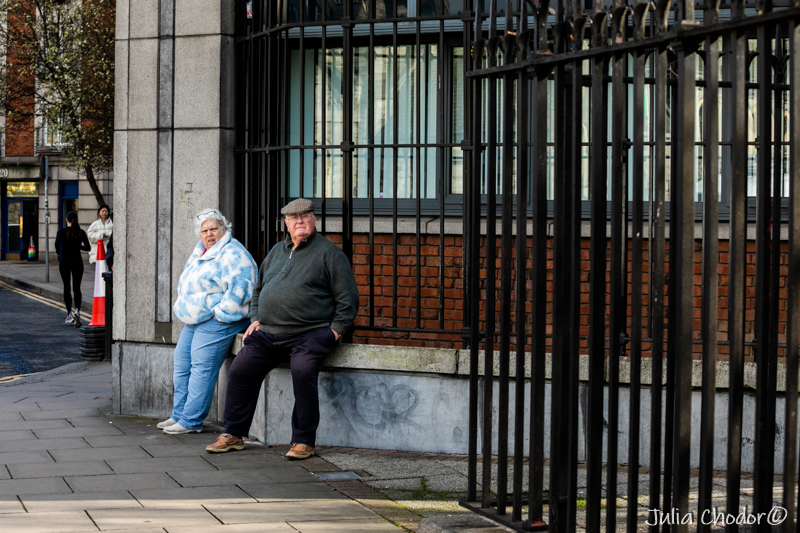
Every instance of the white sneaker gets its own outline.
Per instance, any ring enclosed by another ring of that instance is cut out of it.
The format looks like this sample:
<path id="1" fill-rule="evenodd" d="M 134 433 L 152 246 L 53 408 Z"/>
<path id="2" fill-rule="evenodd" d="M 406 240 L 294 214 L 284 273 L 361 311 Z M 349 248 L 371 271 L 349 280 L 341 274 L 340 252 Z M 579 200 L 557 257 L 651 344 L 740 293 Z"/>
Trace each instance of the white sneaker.
<path id="1" fill-rule="evenodd" d="M 163 429 L 170 426 L 175 425 L 177 422 L 170 417 L 170 418 L 157 424 L 157 428 Z"/>
<path id="2" fill-rule="evenodd" d="M 173 435 L 193 433 L 200 433 L 202 430 L 196 430 L 188 429 L 184 427 L 178 423 L 173 425 L 165 428 L 163 430 L 164 433 Z"/>
<path id="3" fill-rule="evenodd" d="M 68 312 L 64 322 L 66 324 L 74 324 L 74 319 L 71 312 Z"/>

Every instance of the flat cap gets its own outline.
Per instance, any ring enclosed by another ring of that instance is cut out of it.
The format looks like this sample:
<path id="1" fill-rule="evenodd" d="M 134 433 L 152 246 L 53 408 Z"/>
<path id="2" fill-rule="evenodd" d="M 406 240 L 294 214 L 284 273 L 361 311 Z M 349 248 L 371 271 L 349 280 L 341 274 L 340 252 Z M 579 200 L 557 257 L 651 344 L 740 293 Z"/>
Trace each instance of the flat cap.
<path id="1" fill-rule="evenodd" d="M 298 198 L 286 204 L 281 210 L 281 214 L 287 215 L 310 212 L 313 213 L 314 211 L 314 203 L 310 200 L 302 198 Z"/>

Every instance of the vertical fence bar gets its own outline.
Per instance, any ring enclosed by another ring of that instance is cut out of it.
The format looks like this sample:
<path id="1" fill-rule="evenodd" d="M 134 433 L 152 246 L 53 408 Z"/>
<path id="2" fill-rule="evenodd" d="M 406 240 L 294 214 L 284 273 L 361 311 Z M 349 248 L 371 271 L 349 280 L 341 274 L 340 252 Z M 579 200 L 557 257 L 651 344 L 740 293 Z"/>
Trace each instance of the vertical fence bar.
<path id="1" fill-rule="evenodd" d="M 513 183 L 512 179 L 513 169 L 513 80 L 511 72 L 507 72 L 502 79 L 502 149 L 501 254 L 500 335 L 499 358 L 498 438 L 497 511 L 498 515 L 506 514 L 507 499 L 508 455 L 510 348 L 511 329 L 512 251 Z M 505 17 L 505 30 L 500 42 L 503 52 L 504 64 L 514 63 L 515 58 L 515 38 L 513 32 L 511 10 L 512 0 L 508 1 Z"/>
<path id="2" fill-rule="evenodd" d="M 739 509 L 741 481 L 741 450 L 743 406 L 745 298 L 747 198 L 747 94 L 746 90 L 747 72 L 747 35 L 743 29 L 730 32 L 730 47 L 732 55 L 729 61 L 728 77 L 731 81 L 731 144 L 729 278 L 728 321 L 728 338 L 730 345 L 730 364 L 729 391 L 726 499 L 726 509 Z M 732 19 L 744 18 L 744 0 L 735 0 L 732 4 Z M 726 532 L 738 531 L 736 524 L 726 526 Z"/>
<path id="3" fill-rule="evenodd" d="M 472 89 L 472 107 L 471 138 L 471 171 L 463 186 L 470 191 L 470 222 L 468 246 L 470 268 L 468 282 L 468 288 L 472 301 L 470 308 L 470 388 L 468 459 L 468 501 L 477 501 L 478 396 L 479 352 L 480 336 L 480 304 L 482 300 L 480 286 L 481 213 L 480 167 L 482 150 L 481 125 L 482 80 L 476 77 L 471 79 Z M 473 44 L 471 66 L 473 70 L 480 69 L 484 50 L 484 41 L 482 37 L 480 8 L 475 10 L 475 40 Z M 470 55 L 465 51 L 465 64 L 470 61 Z"/>
<path id="4" fill-rule="evenodd" d="M 566 207 L 567 231 L 566 268 L 565 272 L 567 292 L 562 293 L 566 300 L 568 331 L 564 363 L 564 375 L 567 380 L 564 390 L 567 415 L 565 422 L 566 430 L 567 468 L 567 531 L 575 531 L 576 525 L 578 484 L 577 475 L 578 460 L 579 382 L 580 341 L 581 231 L 581 187 L 582 159 L 583 61 L 579 60 L 571 64 L 570 93 L 569 97 L 571 112 L 568 118 L 569 122 L 570 163 L 567 169 L 566 183 L 567 189 Z M 583 47 L 584 37 L 587 20 L 578 14 L 579 1 L 574 3 L 575 12 L 570 47 L 571 52 L 579 52 Z"/>
<path id="5" fill-rule="evenodd" d="M 422 195 L 421 184 L 421 102 L 421 56 L 422 52 L 421 35 L 421 21 L 416 22 L 416 51 L 415 58 L 416 70 L 415 83 L 416 105 L 415 153 L 416 211 L 415 215 L 416 249 L 416 273 L 415 280 L 416 290 L 415 294 L 416 306 L 416 329 L 422 329 L 421 308 L 422 299 L 421 294 L 421 271 L 422 267 L 421 250 L 422 243 L 421 228 L 421 199 Z M 444 243 L 440 241 L 440 247 L 444 248 Z M 443 285 L 440 285 L 440 291 L 443 291 Z M 445 181 L 440 178 L 440 182 Z"/>
<path id="6" fill-rule="evenodd" d="M 353 152 L 354 148 L 353 129 L 354 118 L 353 105 L 354 84 L 353 47 L 352 2 L 343 2 L 343 10 L 342 29 L 343 33 L 342 48 L 342 82 L 341 86 L 342 102 L 342 137 L 340 146 L 342 162 L 342 214 L 342 249 L 352 264 L 353 254 Z M 289 191 L 287 186 L 287 197 Z"/>
<path id="7" fill-rule="evenodd" d="M 633 58 L 633 140 L 632 205 L 631 238 L 632 242 L 631 259 L 631 333 L 629 417 L 628 462 L 628 483 L 627 532 L 632 533 L 637 532 L 638 520 L 639 467 L 641 380 L 642 337 L 642 292 L 644 197 L 644 115 L 645 49 L 638 47 Z M 635 8 L 633 14 L 633 39 L 639 41 L 645 37 L 645 27 L 649 5 L 641 2 Z"/>
<path id="8" fill-rule="evenodd" d="M 703 343 L 700 437 L 700 462 L 698 508 L 702 510 L 712 508 L 715 420 L 717 343 L 719 236 L 718 180 L 719 158 L 718 139 L 718 91 L 719 57 L 717 37 L 705 39 L 704 46 L 705 55 L 704 72 L 705 88 L 703 100 L 704 119 L 703 184 L 703 241 L 701 334 Z M 707 0 L 704 15 L 704 23 L 708 26 L 718 23 L 719 0 Z M 709 531 L 711 525 L 701 519 L 698 531 Z"/>
<path id="9" fill-rule="evenodd" d="M 527 73 L 521 69 L 516 76 L 516 172 L 517 179 L 516 202 L 516 323 L 515 398 L 514 409 L 513 504 L 512 521 L 522 521 L 522 496 L 524 465 L 524 421 L 525 361 L 528 336 L 526 328 L 527 324 L 527 249 L 528 167 L 528 115 L 529 111 L 528 92 L 529 79 Z M 529 33 L 527 27 L 527 2 L 521 1 L 517 29 L 517 62 L 527 59 Z M 529 493 L 534 488 L 529 486 Z"/>
<path id="10" fill-rule="evenodd" d="M 445 92 L 444 88 L 445 78 L 444 68 L 447 63 L 444 56 L 445 47 L 444 42 L 445 35 L 444 20 L 439 19 L 439 39 L 437 49 L 437 65 L 438 85 L 437 98 L 437 142 L 441 143 L 436 150 L 438 156 L 437 160 L 438 176 L 445 177 L 445 160 L 448 149 L 443 144 L 448 141 L 445 137 L 445 115 Z M 446 179 L 440 179 L 438 185 L 439 197 L 438 201 L 439 211 L 439 260 L 440 264 L 439 279 L 439 329 L 444 329 L 445 297 L 446 282 L 445 277 L 445 215 Z M 439 13 L 442 13 L 441 4 L 439 4 Z"/>
<path id="11" fill-rule="evenodd" d="M 652 338 L 651 401 L 650 484 L 649 509 L 661 509 L 661 494 L 663 487 L 661 482 L 662 448 L 662 401 L 663 367 L 664 315 L 665 261 L 666 197 L 666 108 L 668 87 L 667 82 L 667 50 L 660 47 L 654 51 L 652 66 L 655 76 L 655 82 L 653 104 L 653 128 L 651 138 L 654 139 L 652 209 L 654 220 L 652 226 L 654 230 L 650 237 L 653 241 L 651 261 L 653 263 L 650 296 L 652 304 L 651 333 Z M 665 20 L 668 3 L 663 3 L 657 7 L 656 18 L 660 21 Z M 650 529 L 651 533 L 656 533 L 659 528 L 658 524 L 651 524 Z"/>
<path id="12" fill-rule="evenodd" d="M 533 154 L 531 174 L 532 186 L 532 265 L 531 269 L 532 291 L 531 317 L 532 327 L 531 352 L 531 382 L 529 434 L 530 447 L 529 470 L 529 524 L 543 525 L 543 489 L 545 394 L 545 362 L 546 340 L 547 298 L 547 164 L 548 80 L 551 70 L 542 68 L 533 70 L 531 128 L 531 143 Z M 547 24 L 549 0 L 542 0 L 537 6 L 535 15 L 534 46 L 538 53 L 548 53 Z"/>
<path id="13" fill-rule="evenodd" d="M 611 162 L 611 224 L 610 299 L 608 379 L 607 500 L 606 531 L 616 531 L 617 470 L 618 466 L 619 391 L 619 372 L 620 358 L 625 356 L 626 345 L 627 301 L 627 173 L 625 161 L 627 154 L 627 117 L 626 110 L 627 88 L 624 81 L 625 55 L 617 53 L 613 55 L 611 67 L 612 71 L 611 94 L 612 103 Z M 613 14 L 611 36 L 615 44 L 623 41 L 627 23 L 628 7 L 618 7 Z"/>
<path id="14" fill-rule="evenodd" d="M 567 521 L 567 504 L 566 485 L 568 468 L 566 463 L 564 411 L 565 378 L 564 371 L 565 347 L 567 331 L 563 298 L 553 298 L 553 317 L 560 317 L 553 320 L 551 385 L 550 448 L 550 480 L 549 505 L 550 531 L 565 532 Z M 553 130 L 555 142 L 555 154 L 553 176 L 553 293 L 563 295 L 565 280 L 563 272 L 565 268 L 566 238 L 566 177 L 569 161 L 567 154 L 569 142 L 567 130 L 569 126 L 569 90 L 567 84 L 568 75 L 562 62 L 555 67 L 553 88 L 554 116 Z M 554 29 L 555 52 L 559 54 L 567 51 L 567 42 L 571 35 L 571 28 L 565 22 L 558 22 Z M 563 11 L 563 1 L 559 5 L 559 11 Z"/>
<path id="15" fill-rule="evenodd" d="M 798 393 L 798 366 L 800 339 L 798 328 L 790 326 L 800 321 L 800 215 L 800 172 L 800 25 L 796 20 L 789 24 L 788 40 L 789 49 L 789 157 L 788 250 L 788 269 L 786 282 L 787 294 L 787 302 L 786 403 L 784 453 L 783 494 L 782 506 L 787 510 L 788 519 L 783 523 L 783 533 L 793 532 L 796 526 L 794 518 L 797 507 L 797 415 Z M 798 7 L 797 0 L 791 4 Z"/>
<path id="16" fill-rule="evenodd" d="M 393 145 L 392 178 L 392 281 L 392 327 L 397 327 L 398 295 L 397 264 L 398 260 L 398 192 L 399 188 L 398 179 L 399 144 L 399 100 L 400 94 L 399 89 L 398 68 L 399 60 L 398 53 L 399 49 L 398 40 L 398 22 L 394 21 L 392 25 L 392 47 L 393 51 L 392 62 L 392 71 L 394 86 L 392 90 L 392 122 L 393 130 L 392 141 Z M 395 17 L 397 17 L 397 2 L 394 2 Z M 422 245 L 418 241 L 417 246 Z"/>
<path id="17" fill-rule="evenodd" d="M 768 390 L 772 366 L 778 361 L 773 361 L 773 348 L 770 336 L 771 322 L 776 318 L 772 316 L 772 304 L 771 231 L 776 222 L 771 201 L 772 194 L 779 192 L 771 190 L 772 158 L 771 153 L 772 131 L 772 47 L 774 28 L 768 25 L 760 25 L 757 30 L 758 55 L 756 59 L 758 92 L 757 127 L 756 197 L 755 312 L 756 407 L 755 412 L 754 484 L 753 509 L 755 513 L 768 512 L 772 506 L 772 492 L 774 460 L 775 420 L 771 399 L 775 392 Z M 771 11 L 771 0 L 759 0 L 759 8 L 765 12 Z M 756 531 L 763 532 L 769 531 L 769 524 L 756 525 Z M 777 218 L 777 227 L 781 226 Z"/>
<path id="18" fill-rule="evenodd" d="M 375 298 L 375 285 L 374 280 L 375 258 L 374 254 L 375 250 L 375 148 L 368 148 L 368 185 L 369 221 L 368 250 L 369 274 L 369 326 L 374 328 L 376 311 Z M 375 142 L 375 48 L 374 44 L 375 36 L 375 24 L 370 22 L 369 27 L 368 56 L 368 143 L 372 146 Z M 373 3 L 369 2 L 370 15 L 374 16 Z M 383 288 L 381 288 L 381 298 L 384 298 Z"/>
<path id="19" fill-rule="evenodd" d="M 483 423 L 482 433 L 483 493 L 483 507 L 490 507 L 491 500 L 492 468 L 493 401 L 495 321 L 496 239 L 496 187 L 497 173 L 496 169 L 497 91 L 497 78 L 487 77 L 487 141 L 486 206 L 486 273 L 485 282 L 486 300 L 484 359 Z M 488 63 L 489 68 L 496 66 L 496 55 L 498 40 L 496 33 L 496 0 L 491 0 L 489 38 L 487 45 Z"/>
<path id="20" fill-rule="evenodd" d="M 675 379 L 674 408 L 674 467 L 672 487 L 674 506 L 682 516 L 688 512 L 690 480 L 691 404 L 691 380 L 693 341 L 693 316 L 685 310 L 693 308 L 694 207 L 694 170 L 696 45 L 691 41 L 685 39 L 672 46 L 676 53 L 678 74 L 676 96 L 672 108 L 677 115 L 677 126 L 673 134 L 672 155 L 675 161 L 671 202 L 673 214 L 670 225 L 670 255 L 674 255 L 675 269 L 670 271 L 670 312 L 669 319 L 673 334 Z M 683 16 L 680 20 L 680 24 L 691 24 L 694 20 L 692 0 L 682 0 L 678 4 Z M 682 532 L 689 531 L 686 523 L 675 526 L 675 531 Z"/>
<path id="21" fill-rule="evenodd" d="M 606 54 L 592 58 L 591 73 L 591 124 L 590 153 L 591 169 L 590 180 L 591 224 L 589 288 L 590 307 L 589 328 L 589 373 L 587 411 L 587 470 L 586 527 L 588 532 L 595 533 L 601 530 L 601 500 L 602 496 L 604 396 L 606 348 L 606 283 L 607 261 L 607 202 L 608 186 L 607 182 L 608 94 L 606 78 L 609 64 Z M 592 27 L 594 48 L 605 46 L 607 42 L 607 13 L 601 12 L 594 15 Z"/>

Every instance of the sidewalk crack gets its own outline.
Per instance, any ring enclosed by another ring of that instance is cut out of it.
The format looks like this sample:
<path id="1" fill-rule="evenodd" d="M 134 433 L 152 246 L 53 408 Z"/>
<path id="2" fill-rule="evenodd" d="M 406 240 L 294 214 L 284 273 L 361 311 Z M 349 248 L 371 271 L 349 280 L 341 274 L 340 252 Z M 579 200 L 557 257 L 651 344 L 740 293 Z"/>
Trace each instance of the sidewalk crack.
<path id="1" fill-rule="evenodd" d="M 126 491 L 130 494 L 133 499 L 138 502 L 143 509 L 144 507 L 144 506 L 133 494 L 130 490 Z"/>
<path id="2" fill-rule="evenodd" d="M 220 524 L 224 525 L 224 522 L 217 517 L 214 513 L 207 509 L 208 508 L 204 505 L 202 505 L 203 508 L 217 520 L 218 520 Z"/>
<path id="3" fill-rule="evenodd" d="M 65 477 L 62 477 L 62 479 L 68 487 L 73 495 L 75 492 L 69 484 Z"/>
<path id="4" fill-rule="evenodd" d="M 4 465 L 10 477 L 10 479 L 14 479 L 12 474 L 8 466 L 9 465 Z"/>
<path id="5" fill-rule="evenodd" d="M 168 473 L 170 472 L 165 472 L 165 474 L 178 484 L 181 488 L 185 488 L 181 483 L 176 480 L 173 476 Z"/>
<path id="6" fill-rule="evenodd" d="M 200 456 L 201 459 L 205 461 L 217 470 L 221 470 L 221 469 L 209 461 L 208 460 L 205 456 Z"/>
<path id="7" fill-rule="evenodd" d="M 148 455 L 152 458 L 155 458 L 155 456 L 154 456 L 148 452 L 145 448 L 140 445 L 139 447 Z"/>
<path id="8" fill-rule="evenodd" d="M 20 504 L 27 514 L 29 512 L 26 507 L 23 501 L 22 501 L 20 496 L 17 496 L 17 498 Z"/>
<path id="9" fill-rule="evenodd" d="M 89 513 L 88 510 L 84 510 L 84 511 L 87 516 L 92 522 L 98 530 L 99 532 L 101 529 Z"/>
<path id="10" fill-rule="evenodd" d="M 57 461 L 50 451 L 49 450 L 45 450 L 49 456 L 50 456 L 54 463 L 57 463 Z"/>
<path id="11" fill-rule="evenodd" d="M 108 467 L 112 472 L 116 473 L 112 466 L 106 461 L 108 460 L 103 460 L 103 461 Z"/>

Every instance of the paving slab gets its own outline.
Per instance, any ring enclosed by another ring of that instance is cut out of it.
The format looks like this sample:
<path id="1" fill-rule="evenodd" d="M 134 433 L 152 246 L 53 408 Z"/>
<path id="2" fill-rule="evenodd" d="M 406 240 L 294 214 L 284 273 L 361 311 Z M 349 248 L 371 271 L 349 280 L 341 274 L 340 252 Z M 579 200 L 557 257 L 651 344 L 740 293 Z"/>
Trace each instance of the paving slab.
<path id="1" fill-rule="evenodd" d="M 331 500 L 324 500 L 278 502 L 272 503 L 238 504 L 227 505 L 206 504 L 206 508 L 224 524 L 234 524 L 263 522 L 322 521 L 363 519 L 372 520 L 380 519 L 378 515 L 353 501 Z"/>
<path id="2" fill-rule="evenodd" d="M 296 529 L 282 522 L 274 522 L 272 523 L 248 524 L 224 525 L 220 525 L 204 528 L 202 533 L 297 533 Z M 182 527 L 169 526 L 161 530 L 157 533 L 163 533 L 165 530 L 169 533 L 198 533 L 191 527 L 182 526 Z"/>
<path id="3" fill-rule="evenodd" d="M 194 508 L 198 505 L 206 503 L 224 504 L 255 503 L 256 500 L 240 488 L 234 485 L 190 488 L 152 489 L 131 490 L 132 494 L 144 508 Z"/>
<path id="4" fill-rule="evenodd" d="M 69 476 L 87 476 L 109 474 L 115 473 L 105 462 L 99 461 L 91 461 L 87 462 L 55 463 L 45 464 L 43 463 L 8 465 L 8 469 L 14 479 L 51 478 Z"/>
<path id="5" fill-rule="evenodd" d="M 25 420 L 22 416 L 17 410 L 13 412 L 0 412 L 0 422 L 5 426 L 6 423 L 19 421 L 23 421 Z"/>
<path id="6" fill-rule="evenodd" d="M 352 520 L 337 522 L 296 522 L 292 521 L 288 523 L 299 533 L 332 533 L 336 532 L 349 533 L 375 533 L 390 532 L 397 533 L 401 530 L 396 526 L 382 519 L 375 519 L 373 520 Z"/>
<path id="7" fill-rule="evenodd" d="M 19 499 L 16 495 L 8 495 L 4 496 L 0 496 L 0 514 L 21 513 L 25 513 L 26 511 Z"/>
<path id="8" fill-rule="evenodd" d="M 65 418 L 72 427 L 108 427 L 113 425 L 125 433 L 127 433 L 119 425 L 115 424 L 113 420 L 109 420 L 105 417 L 98 416 L 96 417 L 86 417 L 74 416 Z"/>
<path id="9" fill-rule="evenodd" d="M 74 511 L 70 512 L 61 512 L 49 514 L 44 521 L 41 515 L 32 513 L 3 515 L 2 519 L 4 531 L 23 531 L 27 533 L 70 533 L 97 532 L 97 527 L 89 516 L 84 511 Z"/>
<path id="10" fill-rule="evenodd" d="M 39 451 L 27 451 L 5 452 L 0 453 L 0 465 L 24 464 L 33 463 L 54 463 L 53 457 L 44 450 Z"/>
<path id="11" fill-rule="evenodd" d="M 85 493 L 24 495 L 20 497 L 25 507 L 29 513 L 76 511 L 95 509 L 141 508 L 141 504 L 126 491 L 106 491 Z"/>
<path id="12" fill-rule="evenodd" d="M 177 473 L 182 472 L 214 472 L 219 471 L 213 465 L 206 461 L 201 457 L 195 456 L 191 457 L 154 458 L 146 459 L 118 460 L 109 460 L 108 465 L 118 474 L 132 473 L 163 472 Z"/>
<path id="13" fill-rule="evenodd" d="M 147 488 L 171 488 L 180 486 L 170 477 L 164 473 L 147 473 L 143 474 L 126 474 L 91 476 L 69 477 L 65 479 L 74 492 L 96 492 L 122 490 L 129 490 Z"/>
<path id="14" fill-rule="evenodd" d="M 35 402 L 42 411 L 52 410 L 75 409 L 83 409 L 92 408 L 99 409 L 105 412 L 110 412 L 112 407 L 110 397 L 102 401 L 92 400 L 77 400 L 71 401 L 67 400 Z"/>
<path id="15" fill-rule="evenodd" d="M 204 450 L 200 451 L 189 450 L 178 441 L 166 442 L 154 439 L 141 442 L 141 447 L 146 453 L 155 458 L 184 457 L 191 454 L 199 456 L 201 453 L 205 455 L 213 455 L 207 454 Z"/>
<path id="16" fill-rule="evenodd" d="M 277 454 L 271 452 L 265 453 L 258 451 L 255 453 L 245 453 L 247 450 L 231 453 L 218 454 L 212 453 L 204 453 L 205 460 L 222 470 L 231 469 L 256 468 L 269 468 L 278 464 L 283 465 L 287 460 Z"/>
<path id="17" fill-rule="evenodd" d="M 40 494 L 47 494 L 60 493 L 64 494 L 72 492 L 63 478 L 39 478 L 37 479 L 13 479 L 0 481 L 0 496 L 9 495 Z"/>
<path id="18" fill-rule="evenodd" d="M 84 428 L 78 427 L 72 427 L 61 429 L 52 429 L 32 430 L 38 438 L 42 439 L 51 438 L 58 438 L 81 437 L 79 438 L 98 436 L 126 436 L 121 430 L 112 424 L 99 427 L 88 427 Z"/>
<path id="19" fill-rule="evenodd" d="M 12 430 L 10 431 L 4 431 L 2 435 L 4 441 L 36 440 L 37 436 L 30 430 Z M 18 444 L 18 446 L 23 446 L 23 444 Z"/>
<path id="20" fill-rule="evenodd" d="M 128 446 L 126 447 L 98 448 L 92 448 L 61 450 L 55 450 L 50 452 L 55 461 L 60 463 L 90 461 L 129 460 L 141 459 L 144 460 L 152 458 L 143 449 L 137 446 Z M 0 463 L 2 463 L 2 454 L 0 454 Z"/>
<path id="21" fill-rule="evenodd" d="M 212 472 L 175 472 L 171 473 L 177 482 L 186 487 L 192 487 L 267 482 L 272 483 L 321 483 L 310 474 L 289 464 L 289 468 L 272 468 L 256 470 L 227 470 Z"/>
<path id="22" fill-rule="evenodd" d="M 208 527 L 221 524 L 212 514 L 198 504 L 196 509 L 149 509 L 145 508 L 127 509 L 89 510 L 88 514 L 101 530 L 129 529 L 177 526 L 189 526 L 197 530 L 204 530 Z"/>
<path id="23" fill-rule="evenodd" d="M 294 501 L 316 499 L 347 499 L 347 497 L 336 491 L 328 485 L 324 483 L 283 483 L 279 484 L 271 483 L 264 483 L 242 482 L 237 484 L 248 494 L 260 502 Z"/>
<path id="24" fill-rule="evenodd" d="M 53 419 L 49 420 L 37 420 L 27 421 L 23 420 L 2 422 L 2 426 L 4 430 L 14 431 L 23 430 L 34 430 L 55 429 L 72 428 L 73 426 L 65 419 Z"/>
<path id="25" fill-rule="evenodd" d="M 100 448 L 124 446 L 145 446 L 149 444 L 170 445 L 181 445 L 181 442 L 176 439 L 172 436 L 162 432 L 145 435 L 100 436 L 91 436 L 85 437 L 85 441 L 92 447 Z M 184 450 L 183 455 L 187 452 Z"/>
<path id="26" fill-rule="evenodd" d="M 71 417 L 101 417 L 106 415 L 95 408 L 81 408 L 79 409 L 64 409 L 48 411 L 25 411 L 21 416 L 26 420 L 38 420 L 59 419 Z"/>
<path id="27" fill-rule="evenodd" d="M 84 448 L 88 448 L 91 446 L 84 439 L 78 438 L 66 438 L 62 439 L 46 439 L 18 441 L 10 441 L 0 440 L 0 453 L 25 450 L 26 451 L 67 449 Z"/>

